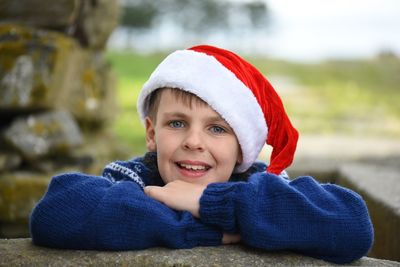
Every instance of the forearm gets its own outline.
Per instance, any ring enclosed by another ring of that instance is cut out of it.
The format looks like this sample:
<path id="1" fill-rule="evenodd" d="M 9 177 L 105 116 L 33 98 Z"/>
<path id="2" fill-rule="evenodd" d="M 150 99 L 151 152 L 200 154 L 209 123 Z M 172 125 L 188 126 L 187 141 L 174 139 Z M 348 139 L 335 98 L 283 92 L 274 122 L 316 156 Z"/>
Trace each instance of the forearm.
<path id="1" fill-rule="evenodd" d="M 252 176 L 249 183 L 221 184 L 210 185 L 205 191 L 200 202 L 200 218 L 206 223 L 219 226 L 225 231 L 240 231 L 243 242 L 252 246 L 270 250 L 286 249 L 295 250 L 308 255 L 336 262 L 348 262 L 366 254 L 371 245 L 372 239 L 372 227 L 365 204 L 359 196 L 349 190 L 333 185 L 321 185 L 317 183 L 310 177 L 303 177 L 290 182 L 270 174 L 257 174 Z"/>
<path id="2" fill-rule="evenodd" d="M 191 216 L 188 212 L 175 212 L 164 205 L 151 199 L 144 194 L 139 185 L 133 182 L 125 181 L 114 183 L 104 178 L 80 174 L 64 174 L 53 179 L 46 194 L 33 211 L 31 216 L 30 225 L 33 242 L 38 245 L 63 248 L 80 249 L 121 250 L 140 249 L 157 246 L 166 246 L 176 248 L 187 248 L 199 245 L 217 245 L 221 243 L 222 233 L 214 227 L 205 225 Z"/>

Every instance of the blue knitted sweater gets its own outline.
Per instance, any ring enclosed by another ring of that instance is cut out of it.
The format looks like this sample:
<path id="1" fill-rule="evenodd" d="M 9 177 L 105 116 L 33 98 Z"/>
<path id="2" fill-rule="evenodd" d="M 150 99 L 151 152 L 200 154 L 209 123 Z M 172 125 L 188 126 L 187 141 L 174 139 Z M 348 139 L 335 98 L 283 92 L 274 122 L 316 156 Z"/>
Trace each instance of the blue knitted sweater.
<path id="1" fill-rule="evenodd" d="M 265 172 L 265 165 L 257 162 L 246 173 L 232 176 L 229 182 L 209 184 L 200 200 L 200 219 L 194 218 L 189 212 L 175 211 L 144 194 L 143 188 L 147 185 L 164 185 L 157 169 L 155 153 L 148 153 L 143 157 L 127 161 L 117 161 L 106 166 L 101 177 L 76 173 L 66 173 L 53 177 L 46 193 L 33 210 L 30 219 L 30 228 L 33 244 L 58 248 L 105 250 L 136 250 L 160 246 L 175 248 L 191 248 L 197 246 L 220 246 L 223 233 L 240 233 L 242 244 L 271 251 L 278 250 L 290 250 L 321 259 L 339 263 L 347 263 L 366 255 L 373 243 L 373 229 L 365 203 L 359 195 L 347 189 L 331 184 L 320 184 L 310 177 L 302 177 L 292 180 Z"/>

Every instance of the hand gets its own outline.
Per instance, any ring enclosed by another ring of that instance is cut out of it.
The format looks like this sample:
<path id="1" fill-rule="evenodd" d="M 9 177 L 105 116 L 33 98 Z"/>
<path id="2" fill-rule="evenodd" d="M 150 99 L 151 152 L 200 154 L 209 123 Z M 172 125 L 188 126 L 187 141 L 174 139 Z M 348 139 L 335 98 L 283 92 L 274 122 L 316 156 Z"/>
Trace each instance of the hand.
<path id="1" fill-rule="evenodd" d="M 200 199 L 206 186 L 186 182 L 178 180 L 176 180 L 167 184 L 163 187 L 155 186 L 146 186 L 144 189 L 145 194 L 154 199 L 158 201 L 163 203 L 169 207 L 176 210 L 184 211 L 188 211 L 195 217 L 199 218 Z"/>
<path id="2" fill-rule="evenodd" d="M 224 245 L 237 243 L 240 242 L 241 238 L 240 234 L 230 234 L 224 233 L 223 236 L 222 242 Z"/>

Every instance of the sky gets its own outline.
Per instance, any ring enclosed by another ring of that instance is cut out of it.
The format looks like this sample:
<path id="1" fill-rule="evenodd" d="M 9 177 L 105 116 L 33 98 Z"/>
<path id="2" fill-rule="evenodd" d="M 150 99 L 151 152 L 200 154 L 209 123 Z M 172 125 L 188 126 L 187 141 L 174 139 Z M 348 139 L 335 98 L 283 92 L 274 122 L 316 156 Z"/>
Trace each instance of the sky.
<path id="1" fill-rule="evenodd" d="M 389 51 L 400 56 L 400 0 L 267 0 L 266 0 L 271 16 L 271 26 L 266 30 L 236 34 L 228 37 L 220 34 L 212 34 L 206 38 L 200 40 L 201 42 L 219 46 L 241 53 L 249 53 L 254 52 L 276 58 L 280 58 L 293 61 L 307 62 L 318 61 L 334 58 L 371 58 L 383 51 Z M 166 23 L 154 33 L 145 36 L 133 38 L 133 47 L 138 50 L 147 51 L 162 49 L 166 50 L 182 46 L 187 47 L 189 42 L 184 43 L 182 33 L 176 31 L 172 25 Z M 109 43 L 111 47 L 117 47 L 125 42 L 121 31 L 116 31 L 112 36 Z M 245 0 L 229 0 L 233 1 L 247 1 Z"/>
<path id="2" fill-rule="evenodd" d="M 303 61 L 310 61 L 329 58 L 347 58 L 372 57 L 381 51 L 388 50 L 400 55 L 400 1 L 396 0 L 303 0 L 299 1 L 291 0 L 266 0 L 271 11 L 273 24 L 272 31 L 263 43 L 268 47 L 270 56 L 280 57 Z"/>

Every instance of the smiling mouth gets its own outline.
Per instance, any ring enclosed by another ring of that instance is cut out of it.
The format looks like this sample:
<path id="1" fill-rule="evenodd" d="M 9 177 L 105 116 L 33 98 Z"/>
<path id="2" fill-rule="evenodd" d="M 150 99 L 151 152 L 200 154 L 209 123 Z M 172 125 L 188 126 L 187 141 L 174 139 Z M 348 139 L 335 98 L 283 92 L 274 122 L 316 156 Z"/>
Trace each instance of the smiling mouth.
<path id="1" fill-rule="evenodd" d="M 191 164 L 187 163 L 177 162 L 176 165 L 181 169 L 189 171 L 198 172 L 203 172 L 208 170 L 212 167 L 211 166 L 202 164 Z"/>

